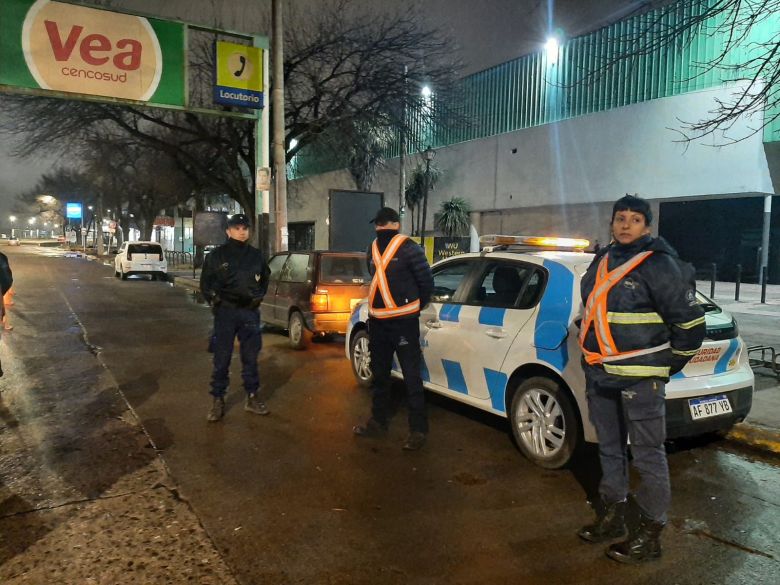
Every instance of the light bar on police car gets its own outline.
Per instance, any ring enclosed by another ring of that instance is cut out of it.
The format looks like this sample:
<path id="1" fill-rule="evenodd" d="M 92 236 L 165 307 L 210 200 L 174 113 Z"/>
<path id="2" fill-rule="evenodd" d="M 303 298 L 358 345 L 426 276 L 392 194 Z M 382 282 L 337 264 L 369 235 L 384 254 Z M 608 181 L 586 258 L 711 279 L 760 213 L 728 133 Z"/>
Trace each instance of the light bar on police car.
<path id="1" fill-rule="evenodd" d="M 590 244 L 589 240 L 576 238 L 567 238 L 544 236 L 514 236 L 493 234 L 480 237 L 480 245 L 484 247 L 491 246 L 528 246 L 552 248 L 559 248 L 582 249 L 587 248 Z"/>

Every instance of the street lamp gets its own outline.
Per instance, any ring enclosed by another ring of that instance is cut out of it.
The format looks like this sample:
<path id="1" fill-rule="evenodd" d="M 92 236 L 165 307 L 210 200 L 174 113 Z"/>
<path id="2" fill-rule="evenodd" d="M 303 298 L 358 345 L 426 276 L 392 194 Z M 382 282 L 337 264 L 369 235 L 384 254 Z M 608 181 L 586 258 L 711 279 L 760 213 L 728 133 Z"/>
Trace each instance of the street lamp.
<path id="1" fill-rule="evenodd" d="M 11 224 L 11 237 L 15 237 L 15 231 L 14 224 L 17 218 L 13 215 L 9 215 L 9 220 Z"/>
<path id="2" fill-rule="evenodd" d="M 427 213 L 428 195 L 430 187 L 430 164 L 436 156 L 436 151 L 430 146 L 428 146 L 425 151 L 423 151 L 422 155 L 426 162 L 425 171 L 425 187 L 423 197 L 423 215 L 420 229 L 420 233 L 423 250 L 425 251 L 425 230 Z"/>

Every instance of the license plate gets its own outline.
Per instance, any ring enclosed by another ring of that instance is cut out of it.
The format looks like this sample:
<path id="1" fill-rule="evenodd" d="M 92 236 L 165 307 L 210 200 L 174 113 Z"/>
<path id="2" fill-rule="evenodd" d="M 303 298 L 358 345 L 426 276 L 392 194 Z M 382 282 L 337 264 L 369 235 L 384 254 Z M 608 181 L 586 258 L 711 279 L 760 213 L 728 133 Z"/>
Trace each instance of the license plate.
<path id="1" fill-rule="evenodd" d="M 728 398 L 724 395 L 693 399 L 689 399 L 689 408 L 691 413 L 692 419 L 696 420 L 731 413 L 732 409 Z"/>

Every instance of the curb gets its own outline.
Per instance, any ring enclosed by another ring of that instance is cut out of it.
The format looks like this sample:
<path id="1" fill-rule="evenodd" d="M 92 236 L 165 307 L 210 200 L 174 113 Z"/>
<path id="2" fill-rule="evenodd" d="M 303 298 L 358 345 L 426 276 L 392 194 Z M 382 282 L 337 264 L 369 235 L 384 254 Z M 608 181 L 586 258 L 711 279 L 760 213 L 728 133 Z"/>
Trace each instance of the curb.
<path id="1" fill-rule="evenodd" d="M 200 291 L 200 287 L 198 282 L 193 280 L 192 278 L 175 276 L 174 275 L 170 281 L 176 286 L 180 286 L 198 292 Z"/>
<path id="2" fill-rule="evenodd" d="M 780 454 L 780 431 L 761 426 L 743 422 L 735 425 L 726 435 L 727 439 L 750 447 L 756 449 L 775 454 Z"/>

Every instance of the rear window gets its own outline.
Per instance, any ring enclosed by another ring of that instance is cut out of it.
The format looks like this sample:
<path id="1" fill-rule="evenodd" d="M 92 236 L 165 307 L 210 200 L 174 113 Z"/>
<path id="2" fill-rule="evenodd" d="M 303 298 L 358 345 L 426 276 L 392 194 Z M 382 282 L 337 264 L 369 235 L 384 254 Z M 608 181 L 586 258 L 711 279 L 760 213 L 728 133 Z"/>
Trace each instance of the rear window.
<path id="1" fill-rule="evenodd" d="M 323 255 L 320 261 L 320 272 L 319 281 L 323 283 L 338 284 L 362 284 L 370 281 L 370 277 L 366 263 L 366 256 L 361 256 Z"/>
<path id="2" fill-rule="evenodd" d="M 162 254 L 162 250 L 160 245 L 154 244 L 130 244 L 128 247 L 128 252 L 134 254 Z"/>

